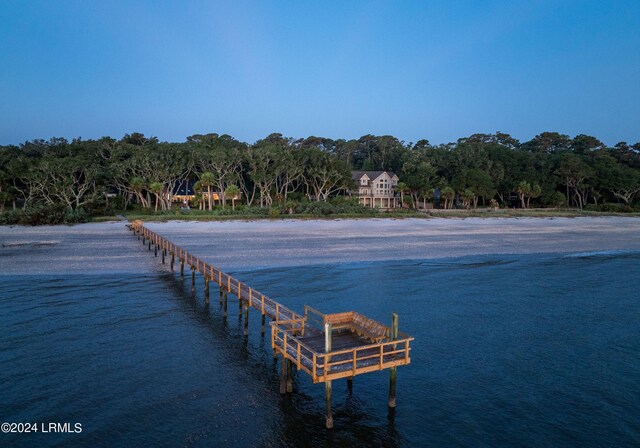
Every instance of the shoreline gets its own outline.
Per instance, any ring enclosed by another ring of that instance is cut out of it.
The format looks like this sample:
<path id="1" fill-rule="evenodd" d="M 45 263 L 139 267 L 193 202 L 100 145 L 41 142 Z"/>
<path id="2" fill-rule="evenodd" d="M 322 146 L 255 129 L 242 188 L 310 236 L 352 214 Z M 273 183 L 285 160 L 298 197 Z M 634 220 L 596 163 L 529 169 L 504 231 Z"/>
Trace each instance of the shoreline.
<path id="1" fill-rule="evenodd" d="M 238 221 L 242 222 L 291 220 L 303 222 L 317 220 L 325 221 L 338 220 L 365 220 L 374 219 L 395 220 L 418 219 L 428 220 L 439 219 L 456 219 L 479 218 L 487 219 L 504 218 L 511 218 L 515 219 L 524 218 L 578 218 L 582 217 L 589 218 L 609 217 L 632 218 L 640 218 L 640 213 L 626 213 L 566 210 L 531 209 L 527 210 L 515 209 L 509 209 L 491 210 L 487 209 L 471 210 L 447 210 L 436 209 L 424 212 L 381 213 L 377 215 L 330 215 L 326 216 L 320 215 L 284 215 L 272 216 L 252 215 L 247 216 L 237 215 L 197 215 L 191 216 L 187 214 L 159 215 L 133 214 L 119 218 L 115 216 L 99 216 L 90 221 L 95 223 L 121 221 L 126 220 L 130 222 L 137 219 L 147 222 L 219 222 Z"/>
<path id="2" fill-rule="evenodd" d="M 539 217 L 510 218 L 493 216 L 437 219 L 404 218 L 315 219 L 235 220 L 199 222 L 193 221 L 146 222 L 147 227 L 208 262 L 228 271 L 349 262 L 399 260 L 418 260 L 494 254 L 562 253 L 620 250 L 640 250 L 640 218 L 627 216 Z M 127 229 L 125 221 L 47 226 L 0 226 L 0 271 L 8 274 L 35 273 L 78 274 L 85 272 L 122 273 L 154 273 L 157 269 L 154 257 L 148 257 Z"/>
<path id="3" fill-rule="evenodd" d="M 426 260 L 476 255 L 585 252 L 613 250 L 640 250 L 640 219 L 615 217 L 590 217 L 538 219 L 530 218 L 509 219 L 496 217 L 492 219 L 470 217 L 466 219 L 408 219 L 314 220 L 302 221 L 298 220 L 203 222 L 185 223 L 181 221 L 146 223 L 147 227 L 208 262 L 227 270 L 240 270 L 349 262 L 401 260 Z"/>

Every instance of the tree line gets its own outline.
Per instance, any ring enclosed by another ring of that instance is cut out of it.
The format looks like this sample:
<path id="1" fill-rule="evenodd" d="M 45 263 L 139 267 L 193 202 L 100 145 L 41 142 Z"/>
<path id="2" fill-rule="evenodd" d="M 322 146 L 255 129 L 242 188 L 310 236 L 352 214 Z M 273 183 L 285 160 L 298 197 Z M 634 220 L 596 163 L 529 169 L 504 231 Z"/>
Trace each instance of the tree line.
<path id="1" fill-rule="evenodd" d="M 573 138 L 556 132 L 544 132 L 523 143 L 507 134 L 498 132 L 493 134 L 475 134 L 447 144 L 432 145 L 428 140 L 406 143 L 392 136 L 367 135 L 351 140 L 316 137 L 291 138 L 274 133 L 250 145 L 225 134 L 192 135 L 182 143 L 163 142 L 139 133 L 127 134 L 119 140 L 108 137 L 92 140 L 53 138 L 49 140 L 31 140 L 19 145 L 0 146 L 0 210 L 41 206 L 62 207 L 69 213 L 107 214 L 133 206 L 162 211 L 176 207 L 172 196 L 180 184 L 190 179 L 195 180 L 201 208 L 213 209 L 211 191 L 219 194 L 222 208 L 239 196 L 243 205 L 251 207 L 290 207 L 298 201 L 323 202 L 354 187 L 351 170 L 384 170 L 396 172 L 400 179 L 398 189 L 406 206 L 414 207 L 434 201 L 434 192 L 440 193 L 441 205 L 448 208 L 461 205 L 469 208 L 481 205 L 567 207 L 582 209 L 588 206 L 600 208 L 612 203 L 631 209 L 640 195 L 640 142 L 630 145 L 623 141 L 610 148 L 594 137 L 581 134 Z"/>

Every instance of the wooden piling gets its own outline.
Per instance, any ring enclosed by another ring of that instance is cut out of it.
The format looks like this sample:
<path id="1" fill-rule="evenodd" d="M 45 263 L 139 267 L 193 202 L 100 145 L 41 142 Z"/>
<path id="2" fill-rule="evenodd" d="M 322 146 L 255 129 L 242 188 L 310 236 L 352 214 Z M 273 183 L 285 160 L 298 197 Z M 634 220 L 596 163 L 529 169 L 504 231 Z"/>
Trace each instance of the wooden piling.
<path id="1" fill-rule="evenodd" d="M 390 380 L 389 397 L 388 404 L 389 408 L 396 408 L 396 383 L 397 367 L 390 367 Z M 391 340 L 397 340 L 398 334 L 398 317 L 397 313 L 393 313 L 392 315 Z M 395 352 L 396 346 L 394 344 L 392 348 Z"/>
<path id="2" fill-rule="evenodd" d="M 170 269 L 172 273 L 174 270 L 175 255 L 174 252 L 171 252 L 170 265 Z"/>
<path id="3" fill-rule="evenodd" d="M 330 367 L 329 368 L 330 357 L 329 353 L 331 352 L 332 338 L 332 325 L 328 321 L 325 325 L 325 348 L 324 371 L 325 375 L 329 373 Z M 328 379 L 325 383 L 326 414 L 326 428 L 329 429 L 333 428 L 333 421 L 331 408 L 332 394 L 332 381 Z"/>
<path id="4" fill-rule="evenodd" d="M 242 315 L 243 307 L 243 302 L 241 298 L 239 298 L 239 307 L 238 312 L 239 317 L 243 316 Z"/>
<path id="5" fill-rule="evenodd" d="M 264 312 L 261 316 L 261 335 L 264 336 L 265 332 L 265 316 Z"/>
<path id="6" fill-rule="evenodd" d="M 353 389 L 353 377 L 349 377 L 348 379 L 347 377 L 347 389 L 350 395 L 352 393 Z"/>
<path id="7" fill-rule="evenodd" d="M 227 316 L 227 306 L 228 302 L 227 297 L 227 291 L 225 290 L 221 287 L 220 289 L 221 297 L 223 300 L 223 317 L 226 318 Z"/>
<path id="8" fill-rule="evenodd" d="M 166 251 L 163 247 L 163 249 L 161 249 L 162 255 L 162 263 L 164 266 L 165 262 L 165 257 Z"/>
<path id="9" fill-rule="evenodd" d="M 182 280 L 184 277 L 184 258 L 180 259 L 180 276 Z"/>
<path id="10" fill-rule="evenodd" d="M 156 258 L 158 254 L 158 250 L 157 245 L 154 245 L 154 255 Z"/>
<path id="11" fill-rule="evenodd" d="M 249 307 L 247 303 L 244 308 L 244 336 L 248 336 L 248 325 L 249 311 Z"/>
<path id="12" fill-rule="evenodd" d="M 195 266 L 192 265 L 191 268 L 192 283 L 192 287 L 191 289 L 193 293 L 195 290 Z"/>
<path id="13" fill-rule="evenodd" d="M 151 248 L 151 246 L 152 244 L 150 239 L 148 242 L 148 249 L 150 252 Z"/>
<path id="14" fill-rule="evenodd" d="M 210 300 L 209 279 L 205 276 L 204 278 L 205 300 L 205 304 L 209 305 L 210 301 Z"/>
<path id="15" fill-rule="evenodd" d="M 291 393 L 292 391 L 292 364 L 293 364 L 291 360 L 287 360 L 287 372 L 286 389 L 287 393 Z"/>
<path id="16" fill-rule="evenodd" d="M 280 386 L 280 394 L 285 394 L 286 392 L 286 375 L 287 371 L 286 366 L 286 359 L 284 355 L 282 355 L 281 358 L 281 365 Z"/>

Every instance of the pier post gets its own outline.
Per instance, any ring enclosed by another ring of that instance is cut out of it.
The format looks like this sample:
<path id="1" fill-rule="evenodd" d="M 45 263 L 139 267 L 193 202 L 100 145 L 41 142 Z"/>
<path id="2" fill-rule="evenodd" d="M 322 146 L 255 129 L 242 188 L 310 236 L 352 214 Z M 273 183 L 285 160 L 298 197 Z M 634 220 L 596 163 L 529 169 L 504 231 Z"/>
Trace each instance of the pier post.
<path id="1" fill-rule="evenodd" d="M 226 289 L 225 291 L 221 285 L 220 290 L 221 300 L 223 300 L 223 317 L 226 318 L 227 316 L 227 305 L 228 303 L 227 298 L 227 294 Z"/>
<path id="2" fill-rule="evenodd" d="M 330 353 L 332 349 L 332 328 L 331 323 L 325 323 L 325 353 L 324 366 L 323 368 L 325 377 L 329 372 Z M 326 415 L 326 428 L 329 429 L 333 428 L 333 421 L 331 408 L 332 394 L 332 384 L 331 380 L 325 380 Z"/>
<path id="3" fill-rule="evenodd" d="M 158 250 L 157 245 L 154 245 L 154 255 L 156 258 L 158 254 Z"/>
<path id="4" fill-rule="evenodd" d="M 287 372 L 286 363 L 286 359 L 284 354 L 282 354 L 281 365 L 280 387 L 280 394 L 285 394 L 286 392 L 286 378 Z"/>
<path id="5" fill-rule="evenodd" d="M 165 262 L 165 258 L 166 250 L 163 248 L 161 249 L 162 253 L 162 263 L 164 266 Z"/>
<path id="6" fill-rule="evenodd" d="M 195 290 L 195 266 L 192 265 L 191 268 L 192 283 L 192 287 L 191 289 L 193 293 Z"/>
<path id="7" fill-rule="evenodd" d="M 146 241 L 144 233 L 142 235 L 142 244 L 145 245 L 146 243 Z"/>
<path id="8" fill-rule="evenodd" d="M 184 258 L 180 259 L 180 276 L 182 280 L 184 276 Z"/>
<path id="9" fill-rule="evenodd" d="M 287 360 L 287 372 L 286 389 L 287 393 L 291 393 L 292 391 L 292 364 L 293 364 L 291 360 Z"/>
<path id="10" fill-rule="evenodd" d="M 265 314 L 263 313 L 261 317 L 261 335 L 264 336 L 265 334 Z"/>
<path id="11" fill-rule="evenodd" d="M 209 280 L 209 279 L 205 276 L 204 279 L 205 299 L 205 304 L 209 306 L 210 300 Z"/>
<path id="12" fill-rule="evenodd" d="M 242 315 L 243 307 L 243 302 L 241 298 L 239 298 L 239 317 L 243 316 Z"/>
<path id="13" fill-rule="evenodd" d="M 172 273 L 174 270 L 175 255 L 174 252 L 171 252 L 170 265 L 170 269 Z"/>
<path id="14" fill-rule="evenodd" d="M 244 336 L 248 336 L 248 324 L 249 310 L 249 306 L 247 303 L 244 308 Z"/>
<path id="15" fill-rule="evenodd" d="M 352 394 L 353 388 L 353 377 L 349 377 L 348 379 L 347 377 L 347 385 L 348 393 L 351 394 Z"/>
<path id="16" fill-rule="evenodd" d="M 151 240 L 149 240 L 148 243 L 148 249 L 150 252 L 151 248 Z"/>
<path id="17" fill-rule="evenodd" d="M 389 408 L 396 408 L 396 383 L 397 367 L 390 367 L 390 380 L 389 397 L 388 404 Z M 398 334 L 398 317 L 397 313 L 393 313 L 392 315 L 391 340 L 397 340 Z M 392 346 L 395 352 L 396 347 Z"/>

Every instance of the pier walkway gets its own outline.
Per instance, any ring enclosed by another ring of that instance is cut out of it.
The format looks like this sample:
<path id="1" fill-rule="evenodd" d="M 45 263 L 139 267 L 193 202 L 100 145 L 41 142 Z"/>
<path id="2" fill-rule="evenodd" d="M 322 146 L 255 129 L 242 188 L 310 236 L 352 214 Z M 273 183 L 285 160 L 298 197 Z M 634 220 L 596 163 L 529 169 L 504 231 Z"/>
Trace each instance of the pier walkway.
<path id="1" fill-rule="evenodd" d="M 392 314 L 392 325 L 389 327 L 353 311 L 333 314 L 325 314 L 305 305 L 303 314 L 298 314 L 212 265 L 207 263 L 144 226 L 142 221 L 137 220 L 128 226 L 151 251 L 153 245 L 155 256 L 161 255 L 163 265 L 168 258 L 172 272 L 177 259 L 180 264 L 180 274 L 183 278 L 185 264 L 191 269 L 192 291 L 195 291 L 195 272 L 203 274 L 205 285 L 205 303 L 210 303 L 209 283 L 213 282 L 220 286 L 220 302 L 223 307 L 223 315 L 227 317 L 227 294 L 231 293 L 239 299 L 239 315 L 244 312 L 244 334 L 248 336 L 248 316 L 250 307 L 261 312 L 262 319 L 261 334 L 265 334 L 265 317 L 271 319 L 271 345 L 275 356 L 281 355 L 280 393 L 292 392 L 292 367 L 309 374 L 314 383 L 324 383 L 326 391 L 326 424 L 329 429 L 333 426 L 331 411 L 331 380 L 346 378 L 350 385 L 354 376 L 390 368 L 389 408 L 394 408 L 396 404 L 396 368 L 410 363 L 410 343 L 414 338 L 398 331 L 398 318 L 396 314 Z"/>

